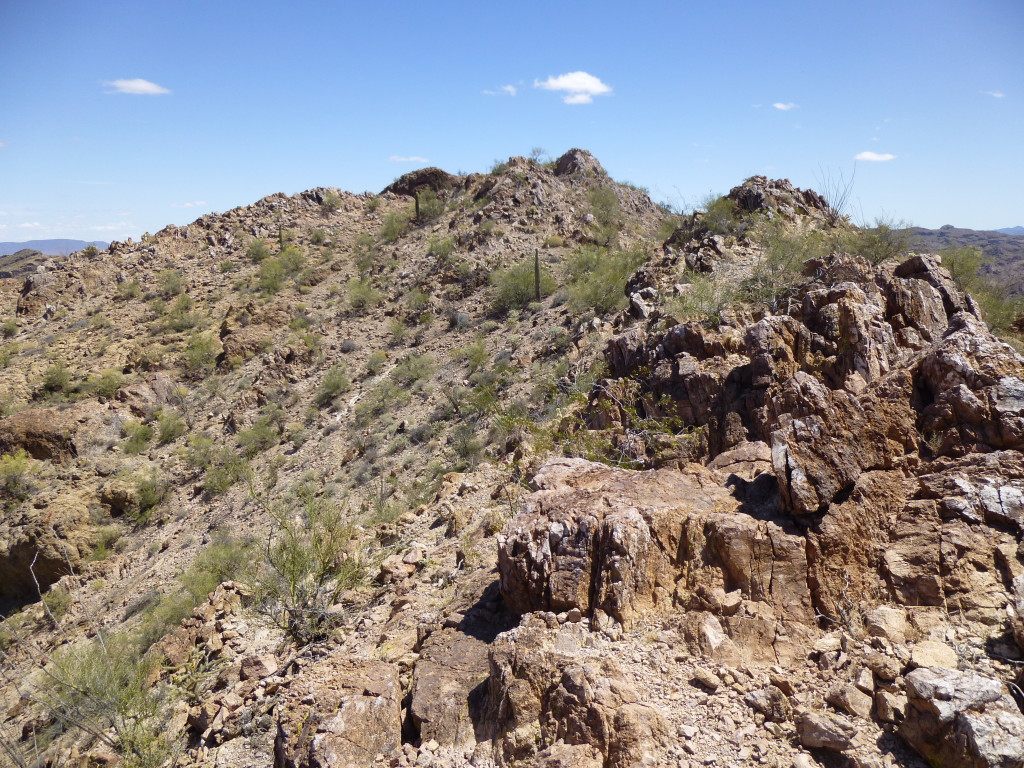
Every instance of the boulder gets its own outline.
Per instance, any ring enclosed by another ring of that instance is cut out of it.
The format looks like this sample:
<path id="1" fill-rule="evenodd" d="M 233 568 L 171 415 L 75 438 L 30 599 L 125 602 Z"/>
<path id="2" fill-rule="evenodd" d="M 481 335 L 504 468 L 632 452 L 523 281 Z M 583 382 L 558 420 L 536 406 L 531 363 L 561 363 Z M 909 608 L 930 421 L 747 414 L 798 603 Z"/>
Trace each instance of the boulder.
<path id="1" fill-rule="evenodd" d="M 973 673 L 939 668 L 920 668 L 909 673 L 906 678 L 906 687 L 909 704 L 899 732 L 905 741 L 932 764 L 941 768 L 1020 768 L 1024 763 L 1024 718 L 1004 685 L 996 680 Z"/>
<path id="2" fill-rule="evenodd" d="M 381 661 L 330 656 L 308 669 L 284 692 L 274 746 L 276 767 L 285 768 L 305 768 L 310 765 L 363 767 L 373 765 L 378 754 L 390 755 L 401 747 L 401 688 L 395 666 Z"/>
<path id="3" fill-rule="evenodd" d="M 74 440 L 75 433 L 78 425 L 68 417 L 67 413 L 47 408 L 35 408 L 21 411 L 0 420 L 0 454 L 13 453 L 21 448 L 36 460 L 48 460 L 58 464 L 65 464 L 77 457 L 77 449 Z"/>

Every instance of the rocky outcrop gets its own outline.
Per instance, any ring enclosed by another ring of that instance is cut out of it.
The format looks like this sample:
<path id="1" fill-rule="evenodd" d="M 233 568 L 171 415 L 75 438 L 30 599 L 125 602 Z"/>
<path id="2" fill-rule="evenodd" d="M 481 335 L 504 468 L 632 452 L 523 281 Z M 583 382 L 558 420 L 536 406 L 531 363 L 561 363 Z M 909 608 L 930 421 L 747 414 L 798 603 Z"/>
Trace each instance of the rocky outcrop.
<path id="1" fill-rule="evenodd" d="M 301 684 L 288 691 L 280 707 L 275 746 L 275 765 L 279 768 L 311 768 L 315 766 L 372 766 L 378 754 L 393 754 L 401 745 L 401 691 L 395 666 L 377 660 L 341 658 L 334 656 L 320 662 L 304 676 Z"/>
<path id="2" fill-rule="evenodd" d="M 51 408 L 27 409 L 0 420 L 0 453 L 13 453 L 19 449 L 25 451 L 34 458 L 40 460 L 49 460 L 55 463 L 66 463 L 77 457 L 77 449 L 74 440 L 77 424 L 64 413 Z"/>
<path id="3" fill-rule="evenodd" d="M 1019 768 L 1024 765 L 1024 717 L 1002 683 L 976 674 L 936 668 L 921 668 L 909 673 L 906 679 L 909 704 L 907 716 L 900 729 L 902 737 L 933 765 L 941 768 Z"/>
<path id="4" fill-rule="evenodd" d="M 555 619 L 538 616 L 497 638 L 490 651 L 489 709 L 486 718 L 491 728 L 495 757 L 500 765 L 570 765 L 618 768 L 652 764 L 668 741 L 666 725 L 656 709 L 646 704 L 612 659 L 584 659 L 579 652 L 586 640 L 586 631 L 579 624 L 560 627 Z M 571 755 L 571 762 L 553 762 L 560 754 L 563 759 Z"/>
<path id="5" fill-rule="evenodd" d="M 451 175 L 439 168 L 433 167 L 428 167 L 404 174 L 383 190 L 381 194 L 389 193 L 413 197 L 425 188 L 439 194 L 445 193 L 456 187 L 462 177 Z"/>

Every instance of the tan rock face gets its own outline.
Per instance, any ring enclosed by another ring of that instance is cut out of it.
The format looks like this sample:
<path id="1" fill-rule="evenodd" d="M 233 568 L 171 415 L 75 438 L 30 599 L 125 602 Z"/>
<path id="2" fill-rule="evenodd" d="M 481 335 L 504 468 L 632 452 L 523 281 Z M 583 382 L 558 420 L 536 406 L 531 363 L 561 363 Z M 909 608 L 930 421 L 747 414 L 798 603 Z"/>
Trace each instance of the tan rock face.
<path id="1" fill-rule="evenodd" d="M 518 613 L 545 610 L 560 612 L 576 607 L 599 622 L 604 615 L 629 626 L 638 615 L 686 606 L 722 608 L 726 593 L 739 590 L 745 600 L 773 605 L 780 618 L 809 621 L 812 617 L 803 541 L 772 522 L 759 520 L 737 511 L 740 505 L 719 474 L 692 464 L 681 472 L 669 469 L 640 472 L 617 470 L 582 460 L 568 459 L 550 461 L 534 479 L 540 489 L 527 501 L 526 512 L 508 524 L 498 542 L 502 592 L 507 604 Z"/>
<path id="2" fill-rule="evenodd" d="M 287 768 L 298 768 L 311 765 L 372 766 L 376 755 L 392 753 L 401 746 L 401 691 L 395 666 L 375 660 L 329 657 L 318 664 L 286 695 L 275 743 L 275 764 Z"/>
<path id="3" fill-rule="evenodd" d="M 64 414 L 54 409 L 29 409 L 0 420 L 0 453 L 12 453 L 19 449 L 24 450 L 36 460 L 49 460 L 55 463 L 66 463 L 77 457 L 77 449 L 74 440 L 77 425 Z"/>

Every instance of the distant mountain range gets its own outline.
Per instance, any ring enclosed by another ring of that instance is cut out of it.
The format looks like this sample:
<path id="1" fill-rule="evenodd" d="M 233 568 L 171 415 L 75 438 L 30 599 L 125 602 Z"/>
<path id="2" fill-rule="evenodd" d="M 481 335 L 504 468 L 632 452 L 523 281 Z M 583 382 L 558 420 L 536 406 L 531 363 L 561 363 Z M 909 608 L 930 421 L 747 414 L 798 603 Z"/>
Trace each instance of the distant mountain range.
<path id="1" fill-rule="evenodd" d="M 935 252 L 950 248 L 977 246 L 989 260 L 980 269 L 981 274 L 997 285 L 1002 285 L 1011 295 L 1024 296 L 1024 236 L 1024 227 L 1015 227 L 992 231 L 979 231 L 946 225 L 938 229 L 913 228 L 912 247 L 920 251 Z"/>
<path id="2" fill-rule="evenodd" d="M 81 250 L 90 245 L 94 245 L 101 250 L 107 247 L 109 243 L 102 241 L 85 241 L 73 239 L 46 239 L 44 240 L 33 240 L 21 242 L 0 242 L 0 256 L 6 256 L 25 249 L 37 251 L 45 255 L 58 256 L 66 255 L 72 252 Z"/>

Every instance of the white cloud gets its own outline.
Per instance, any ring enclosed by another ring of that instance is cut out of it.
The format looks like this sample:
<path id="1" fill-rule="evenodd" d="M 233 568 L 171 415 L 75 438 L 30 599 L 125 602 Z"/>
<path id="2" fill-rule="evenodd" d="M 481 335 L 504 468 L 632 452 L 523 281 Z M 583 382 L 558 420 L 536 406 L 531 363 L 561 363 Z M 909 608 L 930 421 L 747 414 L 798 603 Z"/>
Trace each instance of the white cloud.
<path id="1" fill-rule="evenodd" d="M 204 201 L 195 201 L 193 202 L 188 202 L 180 204 L 175 204 L 175 207 L 190 208 L 204 206 L 208 204 Z"/>
<path id="2" fill-rule="evenodd" d="M 98 232 L 123 231 L 133 226 L 132 224 L 125 222 L 119 222 L 114 224 L 100 225 L 96 225 L 88 227 L 88 230 Z"/>
<path id="3" fill-rule="evenodd" d="M 998 91 L 982 91 L 983 94 L 988 95 L 992 97 L 997 99 L 1001 99 L 1005 97 L 1005 93 Z"/>
<path id="4" fill-rule="evenodd" d="M 417 156 L 404 156 L 392 155 L 387 159 L 391 162 L 402 163 L 411 163 L 424 164 L 429 162 L 428 158 Z"/>
<path id="5" fill-rule="evenodd" d="M 139 78 L 133 79 L 121 79 L 110 81 L 105 81 L 104 85 L 114 88 L 112 92 L 137 95 L 151 95 L 170 94 L 170 90 L 150 81 Z"/>
<path id="6" fill-rule="evenodd" d="M 42 228 L 42 224 L 38 222 L 25 222 L 17 226 L 22 229 L 38 229 Z"/>
<path id="7" fill-rule="evenodd" d="M 853 158 L 857 160 L 872 162 L 883 162 L 890 161 L 896 158 L 896 155 L 887 153 L 878 153 L 871 151 L 862 151 Z"/>
<path id="8" fill-rule="evenodd" d="M 518 91 L 515 85 L 510 84 L 508 85 L 503 85 L 497 90 L 486 89 L 482 92 L 486 95 L 497 96 L 503 95 L 516 96 Z"/>
<path id="9" fill-rule="evenodd" d="M 797 107 L 798 105 L 792 102 L 774 102 L 772 105 L 775 109 L 783 111 L 789 111 Z"/>
<path id="10" fill-rule="evenodd" d="M 534 87 L 551 90 L 564 92 L 563 101 L 567 104 L 584 104 L 591 103 L 593 96 L 612 93 L 612 88 L 593 75 L 582 71 L 578 71 L 556 76 L 549 76 L 546 81 L 534 80 Z"/>

